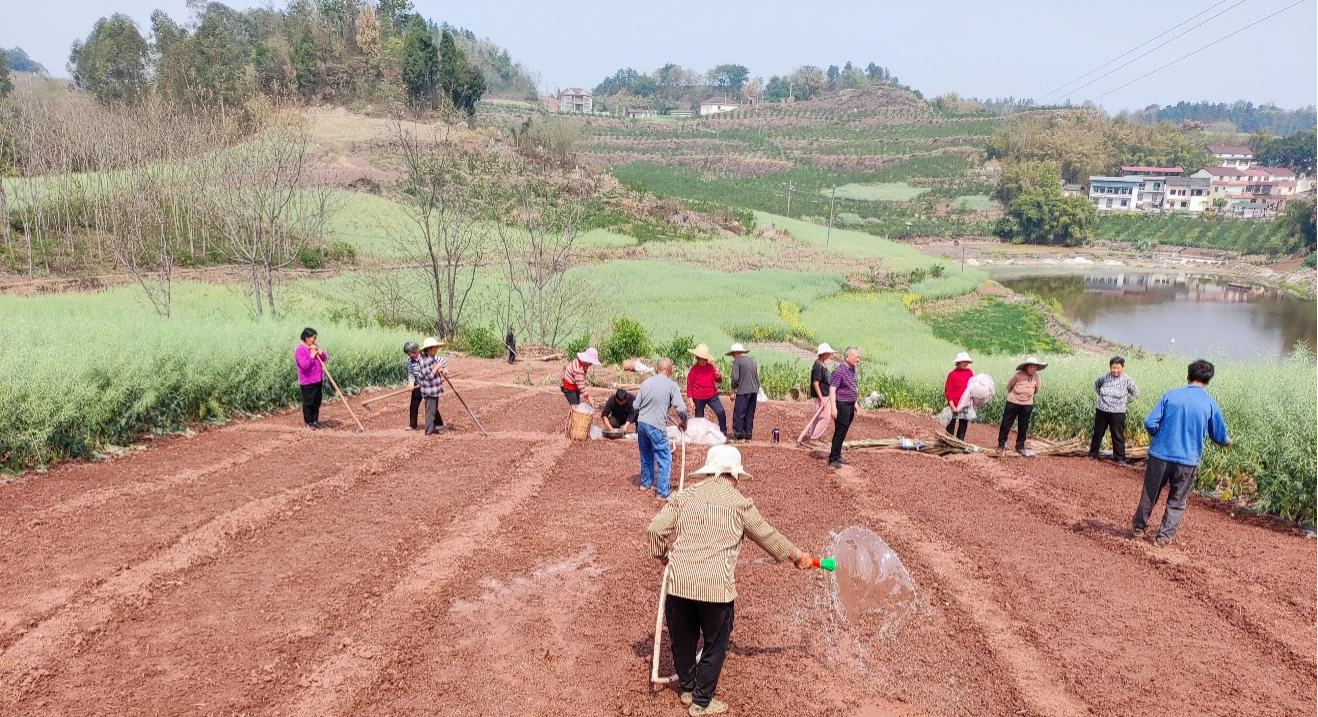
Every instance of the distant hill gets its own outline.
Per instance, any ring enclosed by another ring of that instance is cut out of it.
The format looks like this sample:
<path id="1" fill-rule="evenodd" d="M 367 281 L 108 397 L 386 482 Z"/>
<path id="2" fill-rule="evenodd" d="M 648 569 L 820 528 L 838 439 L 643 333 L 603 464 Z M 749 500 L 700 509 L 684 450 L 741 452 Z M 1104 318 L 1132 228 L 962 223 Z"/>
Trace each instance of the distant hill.
<path id="1" fill-rule="evenodd" d="M 48 70 L 40 63 L 30 58 L 20 46 L 9 49 L 0 48 L 7 55 L 11 70 L 17 72 L 27 72 L 42 75 L 49 75 Z"/>

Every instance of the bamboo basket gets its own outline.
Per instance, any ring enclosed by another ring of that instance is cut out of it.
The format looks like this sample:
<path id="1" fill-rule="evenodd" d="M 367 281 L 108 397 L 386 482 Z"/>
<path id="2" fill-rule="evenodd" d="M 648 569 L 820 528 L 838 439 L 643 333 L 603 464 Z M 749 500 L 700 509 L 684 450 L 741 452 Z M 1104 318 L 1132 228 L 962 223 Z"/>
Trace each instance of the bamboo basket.
<path id="1" fill-rule="evenodd" d="M 591 425 L 593 417 L 593 413 L 585 413 L 574 409 L 571 412 L 568 430 L 568 434 L 569 438 L 575 441 L 583 441 L 588 440 Z"/>

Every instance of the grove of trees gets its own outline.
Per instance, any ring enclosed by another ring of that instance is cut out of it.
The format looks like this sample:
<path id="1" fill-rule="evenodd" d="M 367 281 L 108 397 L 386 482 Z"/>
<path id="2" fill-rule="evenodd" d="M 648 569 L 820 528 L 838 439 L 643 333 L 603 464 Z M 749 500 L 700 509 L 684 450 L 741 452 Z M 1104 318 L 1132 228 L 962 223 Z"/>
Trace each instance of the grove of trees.
<path id="1" fill-rule="evenodd" d="M 1017 243 L 1056 244 L 1067 246 L 1078 246 L 1089 240 L 1098 212 L 1084 196 L 1065 196 L 1061 189 L 1061 171 L 1058 163 L 1049 161 L 1021 161 L 1004 165 L 997 192 L 998 197 L 1006 207 L 1005 215 L 998 220 L 995 230 L 1001 236 Z"/>
<path id="2" fill-rule="evenodd" d="M 1267 132 L 1274 135 L 1288 135 L 1314 127 L 1318 120 L 1318 109 L 1312 106 L 1293 110 L 1282 109 L 1272 104 L 1255 105 L 1251 102 L 1238 100 L 1232 103 L 1192 102 L 1183 101 L 1162 107 L 1151 105 L 1140 111 L 1127 113 L 1131 119 L 1148 123 L 1170 122 L 1179 123 L 1190 121 L 1208 125 L 1216 123 L 1231 123 L 1238 132 L 1250 133 Z"/>

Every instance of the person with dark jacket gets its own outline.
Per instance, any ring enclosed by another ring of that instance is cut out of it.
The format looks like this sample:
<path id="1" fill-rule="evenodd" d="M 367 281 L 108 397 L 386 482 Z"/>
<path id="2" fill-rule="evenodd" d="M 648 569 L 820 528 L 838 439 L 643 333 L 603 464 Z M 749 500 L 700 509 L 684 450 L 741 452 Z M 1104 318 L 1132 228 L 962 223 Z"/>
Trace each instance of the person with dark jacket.
<path id="1" fill-rule="evenodd" d="M 516 338 L 512 326 L 508 327 L 505 339 L 505 343 L 508 351 L 508 364 L 514 364 L 517 358 L 516 349 Z"/>
<path id="2" fill-rule="evenodd" d="M 747 355 L 747 351 L 741 343 L 734 343 L 726 355 L 733 357 L 730 381 L 734 394 L 733 441 L 748 442 L 752 440 L 754 420 L 760 387 L 757 367 L 753 359 Z"/>
<path id="3" fill-rule="evenodd" d="M 1122 356 L 1114 356 L 1109 363 L 1109 371 L 1098 378 L 1095 382 L 1095 390 L 1097 394 L 1096 408 L 1089 451 L 1089 457 L 1097 459 L 1104 434 L 1110 429 L 1112 438 L 1113 460 L 1119 463 L 1126 463 L 1125 436 L 1127 405 L 1129 400 L 1139 396 L 1138 388 L 1132 378 L 1124 372 L 1125 360 Z"/>
<path id="4" fill-rule="evenodd" d="M 829 468 L 840 469 L 848 463 L 842 456 L 842 450 L 849 428 L 855 417 L 858 394 L 858 379 L 856 368 L 861 360 L 859 347 L 850 345 L 844 350 L 842 362 L 836 366 L 830 377 L 834 411 L 834 428 L 828 460 Z"/>
<path id="5" fill-rule="evenodd" d="M 601 425 L 605 431 L 623 430 L 628 423 L 636 424 L 637 416 L 635 405 L 635 396 L 624 389 L 617 389 L 615 393 L 606 400 L 600 414 Z"/>
<path id="6" fill-rule="evenodd" d="M 408 357 L 406 364 L 406 373 L 408 377 L 408 386 L 411 390 L 409 408 L 409 428 L 415 431 L 418 427 L 418 416 L 420 408 L 423 402 L 423 398 L 417 378 L 421 355 L 420 348 L 415 341 L 407 341 L 403 347 L 403 351 Z"/>
<path id="7" fill-rule="evenodd" d="M 827 363 L 834 354 L 832 347 L 826 342 L 818 346 L 816 360 L 812 365 L 810 376 L 810 394 L 815 406 L 815 413 L 796 440 L 798 445 L 818 444 L 824 432 L 832 422 L 832 416 L 835 411 L 830 394 L 830 373 Z"/>

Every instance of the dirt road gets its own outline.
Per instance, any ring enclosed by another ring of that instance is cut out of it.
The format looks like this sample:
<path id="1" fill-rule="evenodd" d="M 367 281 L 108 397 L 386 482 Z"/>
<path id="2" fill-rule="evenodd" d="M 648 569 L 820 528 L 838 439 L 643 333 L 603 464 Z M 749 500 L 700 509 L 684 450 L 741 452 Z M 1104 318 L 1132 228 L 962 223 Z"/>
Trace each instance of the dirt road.
<path id="1" fill-rule="evenodd" d="M 292 413 L 169 440 L 107 463 L 63 466 L 0 488 L 0 715 L 277 715 L 310 717 L 412 715 L 682 715 L 675 692 L 652 690 L 646 677 L 660 567 L 645 556 L 643 530 L 659 504 L 638 488 L 634 443 L 566 441 L 562 396 L 499 385 L 514 374 L 501 363 L 456 359 L 460 387 L 491 435 L 482 440 L 450 395 L 441 403 L 453 433 L 431 439 L 406 430 L 404 397 L 364 417 L 369 433 L 356 435 L 343 408 L 327 403 L 324 416 L 341 420 L 339 429 L 308 433 Z M 777 565 L 748 543 L 738 571 L 737 623 L 720 693 L 740 715 L 1303 715 L 1315 712 L 1315 541 L 1193 499 L 1178 542 L 1165 549 L 1124 537 L 1140 474 L 1079 459 L 995 459 L 853 452 L 850 466 L 836 475 L 806 452 L 761 441 L 742 449 L 755 480 L 745 488 L 768 518 L 802 547 L 827 551 L 831 532 L 861 524 L 881 533 L 905 561 L 919 586 L 923 608 L 898 634 L 885 638 L 850 630 L 828 604 L 828 576 Z M 882 411 L 859 419 L 852 435 L 877 438 L 930 432 L 929 420 Z M 763 439 L 776 424 L 793 436 L 808 414 L 804 403 L 762 407 L 756 423 Z M 971 438 L 986 443 L 989 428 L 975 425 Z M 687 462 L 698 465 L 705 451 L 692 448 Z"/>

